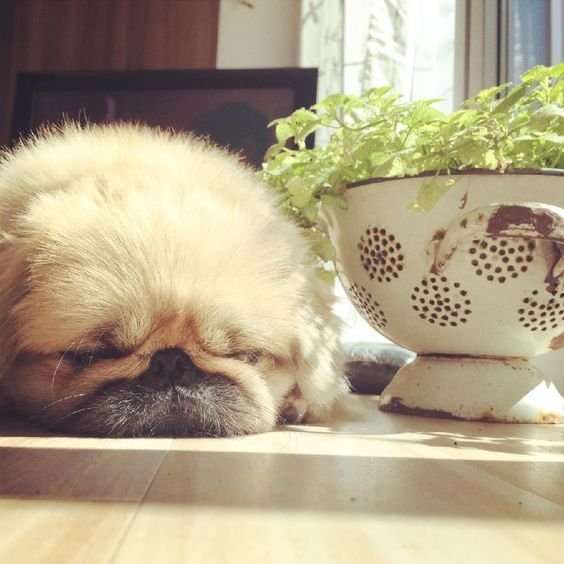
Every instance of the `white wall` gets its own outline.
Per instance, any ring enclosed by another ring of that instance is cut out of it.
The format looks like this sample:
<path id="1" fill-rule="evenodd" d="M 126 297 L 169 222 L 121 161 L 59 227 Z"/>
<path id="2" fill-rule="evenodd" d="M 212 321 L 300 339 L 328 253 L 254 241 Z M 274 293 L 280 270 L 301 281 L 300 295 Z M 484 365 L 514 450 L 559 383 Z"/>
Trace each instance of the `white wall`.
<path id="1" fill-rule="evenodd" d="M 217 68 L 254 68 L 295 67 L 299 66 L 300 0 L 250 0 L 243 2 L 239 0 L 220 0 L 218 49 L 217 56 Z"/>

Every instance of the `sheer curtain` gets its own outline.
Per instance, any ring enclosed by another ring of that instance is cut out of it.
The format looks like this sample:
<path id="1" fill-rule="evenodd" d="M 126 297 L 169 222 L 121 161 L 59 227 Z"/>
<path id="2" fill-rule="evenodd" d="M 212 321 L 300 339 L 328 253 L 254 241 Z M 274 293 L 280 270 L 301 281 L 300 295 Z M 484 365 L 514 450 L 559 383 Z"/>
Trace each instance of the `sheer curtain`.
<path id="1" fill-rule="evenodd" d="M 300 62 L 302 66 L 319 67 L 318 100 L 337 92 L 358 94 L 373 86 L 390 85 L 408 99 L 425 98 L 441 98 L 445 100 L 436 106 L 446 112 L 453 108 L 454 67 L 455 0 L 334 0 L 301 0 L 301 29 Z M 336 311 L 345 322 L 343 341 L 373 341 L 387 342 L 386 338 L 374 331 L 358 314 L 347 298 L 341 285 L 337 282 L 336 291 L 337 298 Z"/>
<path id="2" fill-rule="evenodd" d="M 446 99 L 442 106 L 449 111 L 452 107 L 454 80 L 454 41 L 456 0 L 338 0 L 302 0 L 300 62 L 302 66 L 316 66 L 320 69 L 318 95 L 319 99 L 336 92 L 357 94 L 373 86 L 389 85 L 408 98 L 436 97 Z"/>

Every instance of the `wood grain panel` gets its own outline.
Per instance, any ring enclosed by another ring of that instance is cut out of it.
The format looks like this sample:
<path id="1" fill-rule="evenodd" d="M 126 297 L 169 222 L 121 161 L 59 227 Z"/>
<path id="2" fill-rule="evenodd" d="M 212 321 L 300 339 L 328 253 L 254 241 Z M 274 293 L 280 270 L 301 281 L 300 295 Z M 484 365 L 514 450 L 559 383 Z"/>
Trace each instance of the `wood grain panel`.
<path id="1" fill-rule="evenodd" d="M 0 26 L 0 91 L 0 144 L 7 143 L 16 73 L 22 71 L 119 70 L 132 69 L 168 69 L 215 68 L 219 10 L 219 0 L 17 0 L 0 0 L 0 15 L 3 22 Z M 11 33 L 2 33 L 4 27 Z"/>
<path id="2" fill-rule="evenodd" d="M 13 29 L 13 24 L 15 12 L 15 0 L 0 0 L 0 146 L 3 139 L 2 133 L 8 131 L 10 119 L 8 111 L 9 106 L 8 97 L 10 91 L 7 85 L 10 83 L 11 69 L 11 60 Z"/>

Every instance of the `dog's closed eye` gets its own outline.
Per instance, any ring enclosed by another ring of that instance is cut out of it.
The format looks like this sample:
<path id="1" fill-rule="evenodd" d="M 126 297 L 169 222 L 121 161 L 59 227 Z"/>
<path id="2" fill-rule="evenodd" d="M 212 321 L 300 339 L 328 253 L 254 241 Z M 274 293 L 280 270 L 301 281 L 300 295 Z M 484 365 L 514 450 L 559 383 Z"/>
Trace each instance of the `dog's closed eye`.
<path id="1" fill-rule="evenodd" d="M 230 358 L 234 358 L 240 360 L 249 364 L 253 365 L 257 364 L 263 355 L 262 351 L 256 350 L 250 351 L 236 352 L 226 355 Z"/>
<path id="2" fill-rule="evenodd" d="M 262 356 L 262 352 L 257 350 L 253 351 L 251 351 L 244 354 L 243 359 L 246 362 L 250 364 L 257 364 L 259 360 L 260 360 Z"/>
<path id="3" fill-rule="evenodd" d="M 99 360 L 116 360 L 125 357 L 128 353 L 124 350 L 109 346 L 92 349 L 79 349 L 73 352 L 62 353 L 64 359 L 76 368 L 86 368 L 90 366 L 95 362 Z"/>

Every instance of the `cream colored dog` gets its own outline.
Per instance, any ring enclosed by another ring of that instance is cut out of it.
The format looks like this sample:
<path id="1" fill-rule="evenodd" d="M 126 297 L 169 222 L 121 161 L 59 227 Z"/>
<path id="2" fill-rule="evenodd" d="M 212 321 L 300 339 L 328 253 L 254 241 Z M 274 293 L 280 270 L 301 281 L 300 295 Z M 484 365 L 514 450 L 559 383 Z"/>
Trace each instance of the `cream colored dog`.
<path id="1" fill-rule="evenodd" d="M 330 298 L 304 262 L 308 249 L 298 229 L 280 214 L 271 195 L 236 158 L 193 138 L 129 125 L 106 127 L 70 125 L 43 133 L 0 159 L 0 391 L 5 403 L 21 414 L 48 427 L 86 434 L 116 436 L 190 435 L 226 436 L 267 431 L 285 417 L 300 421 L 306 413 L 321 413 L 347 390 L 338 343 L 338 323 L 331 311 Z"/>

